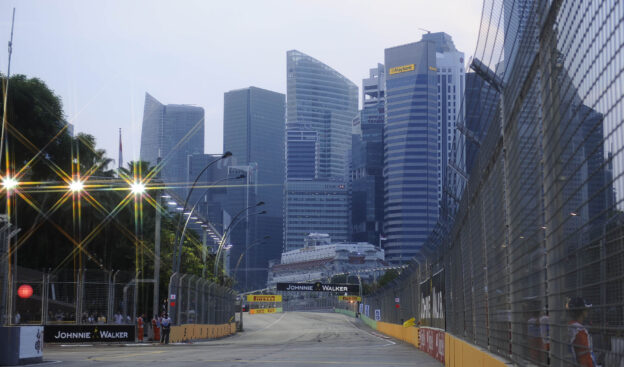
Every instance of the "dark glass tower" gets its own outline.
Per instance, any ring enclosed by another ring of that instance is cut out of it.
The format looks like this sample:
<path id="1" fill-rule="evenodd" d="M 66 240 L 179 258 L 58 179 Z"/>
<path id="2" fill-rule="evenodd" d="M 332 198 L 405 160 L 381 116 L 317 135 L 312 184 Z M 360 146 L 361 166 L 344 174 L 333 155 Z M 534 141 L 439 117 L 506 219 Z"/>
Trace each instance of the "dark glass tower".
<path id="1" fill-rule="evenodd" d="M 239 274 L 234 275 L 240 280 L 247 279 L 245 289 L 260 288 L 266 286 L 268 260 L 279 257 L 282 241 L 282 207 L 285 159 L 284 158 L 284 118 L 285 98 L 283 94 L 255 87 L 250 87 L 224 93 L 224 151 L 232 151 L 234 164 L 251 167 L 255 175 L 256 192 L 254 194 L 254 202 L 248 203 L 249 193 L 238 195 L 237 191 L 248 191 L 243 187 L 228 188 L 229 197 L 244 197 L 246 200 L 234 200 L 239 204 L 231 206 L 232 216 L 244 208 L 243 205 L 252 205 L 259 200 L 266 203 L 261 209 L 267 211 L 266 215 L 253 216 L 249 218 L 254 228 L 246 228 L 245 223 L 238 225 L 232 239 L 236 238 L 244 243 L 233 243 L 234 248 L 248 247 L 239 265 Z M 237 249 L 231 258 L 233 270 L 240 256 Z M 271 236 L 265 243 L 257 243 L 265 236 Z M 239 236 L 242 231 L 247 231 L 246 237 Z"/>
<path id="2" fill-rule="evenodd" d="M 379 63 L 376 68 L 370 69 L 370 77 L 363 80 L 363 108 L 353 121 L 353 140 L 351 182 L 352 194 L 351 206 L 352 226 L 352 240 L 378 244 L 383 227 L 383 137 L 385 101 L 385 74 L 383 65 Z"/>
<path id="3" fill-rule="evenodd" d="M 188 155 L 204 153 L 204 111 L 201 107 L 186 105 L 164 105 L 146 92 L 141 138 L 140 156 L 142 160 L 150 162 L 153 167 L 160 157 L 164 165 L 159 175 L 168 185 L 179 188 L 174 191 L 181 197 L 185 197 L 187 192 L 187 166 Z"/>

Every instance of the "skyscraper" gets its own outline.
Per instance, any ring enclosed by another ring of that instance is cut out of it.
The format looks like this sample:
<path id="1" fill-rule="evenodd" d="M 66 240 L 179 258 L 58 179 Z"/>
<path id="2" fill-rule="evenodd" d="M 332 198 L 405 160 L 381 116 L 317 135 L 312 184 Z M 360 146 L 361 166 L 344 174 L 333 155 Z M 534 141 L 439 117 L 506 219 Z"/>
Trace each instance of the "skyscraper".
<path id="1" fill-rule="evenodd" d="M 460 107 L 464 86 L 464 54 L 456 50 L 450 36 L 444 33 L 428 33 L 418 42 L 385 49 L 386 81 L 386 128 L 384 132 L 384 230 L 388 240 L 386 244 L 386 258 L 391 262 L 400 263 L 421 254 L 422 245 L 438 221 L 440 204 L 442 196 L 442 179 L 446 172 L 457 116 L 463 111 Z"/>
<path id="2" fill-rule="evenodd" d="M 311 180 L 315 178 L 319 162 L 319 147 L 318 134 L 314 131 L 297 130 L 299 129 L 287 129 L 286 143 L 288 147 L 287 154 L 287 159 L 286 174 L 292 180 Z"/>
<path id="3" fill-rule="evenodd" d="M 296 50 L 287 51 L 287 134 L 289 138 L 286 144 L 288 173 L 286 180 L 284 208 L 284 250 L 292 250 L 303 246 L 305 236 L 312 232 L 328 233 L 334 241 L 346 241 L 349 237 L 349 217 L 347 180 L 348 156 L 351 149 L 351 132 L 352 120 L 357 112 L 358 103 L 357 86 L 332 68 L 313 58 Z M 304 173 L 311 165 L 311 158 L 314 157 L 314 172 Z M 316 133 L 315 152 L 312 156 L 312 141 Z M 308 152 L 305 159 L 293 152 Z"/>
<path id="4" fill-rule="evenodd" d="M 142 161 L 148 161 L 154 167 L 160 157 L 164 165 L 159 175 L 167 184 L 173 186 L 180 197 L 185 197 L 187 190 L 187 178 L 188 156 L 194 154 L 204 154 L 204 110 L 200 107 L 188 105 L 178 105 L 172 104 L 164 105 L 146 92 L 141 138 L 140 156 Z"/>
<path id="5" fill-rule="evenodd" d="M 317 132 L 320 152 L 317 179 L 344 180 L 347 154 L 351 148 L 351 124 L 358 107 L 358 89 L 356 85 L 333 69 L 317 60 L 296 50 L 287 51 L 287 129 L 297 128 Z"/>
<path id="6" fill-rule="evenodd" d="M 245 201 L 237 200 L 239 208 L 232 202 L 230 215 L 234 215 L 246 205 L 252 205 L 259 201 L 266 202 L 262 208 L 268 212 L 264 215 L 252 216 L 248 219 L 253 228 L 246 228 L 243 222 L 235 228 L 238 233 L 246 231 L 247 235 L 242 237 L 234 233 L 232 238 L 244 239 L 244 243 L 233 243 L 237 250 L 242 246 L 248 247 L 265 236 L 270 236 L 266 243 L 255 245 L 246 251 L 239 266 L 240 273 L 243 269 L 248 289 L 262 287 L 266 284 L 268 260 L 279 257 L 282 243 L 284 163 L 284 135 L 285 123 L 284 119 L 285 99 L 284 94 L 255 87 L 250 87 L 226 92 L 224 96 L 224 130 L 223 141 L 224 151 L 232 151 L 234 164 L 255 167 L 252 171 L 258 177 L 254 178 L 256 186 L 253 202 L 249 203 L 249 193 L 244 194 Z M 229 197 L 241 196 L 234 193 L 248 190 L 244 187 L 228 187 Z M 233 255 L 232 259 L 234 268 L 239 256 Z M 245 171 L 247 177 L 249 172 Z"/>
<path id="7" fill-rule="evenodd" d="M 383 133 L 385 112 L 385 74 L 384 65 L 380 64 L 375 68 L 371 69 L 369 78 L 363 80 L 363 108 L 353 120 L 353 140 L 351 182 L 352 200 L 351 208 L 352 226 L 352 240 L 378 244 L 383 227 Z"/>

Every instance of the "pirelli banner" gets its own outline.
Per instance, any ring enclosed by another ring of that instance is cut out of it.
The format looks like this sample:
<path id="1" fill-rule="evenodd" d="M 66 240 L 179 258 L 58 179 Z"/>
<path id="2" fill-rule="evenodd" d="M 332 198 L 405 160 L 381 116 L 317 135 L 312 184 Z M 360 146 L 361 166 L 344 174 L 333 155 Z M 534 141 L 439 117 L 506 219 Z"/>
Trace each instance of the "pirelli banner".
<path id="1" fill-rule="evenodd" d="M 132 325 L 44 325 L 44 343 L 82 343 L 105 342 L 133 342 L 135 339 L 135 327 Z"/>
<path id="2" fill-rule="evenodd" d="M 282 302 L 282 295 L 247 295 L 247 302 L 267 302 L 271 303 Z"/>
<path id="3" fill-rule="evenodd" d="M 357 296 L 338 296 L 338 300 L 340 301 L 353 302 L 361 302 L 361 297 Z"/>
<path id="4" fill-rule="evenodd" d="M 250 309 L 249 313 L 252 314 L 264 314 L 275 313 L 279 313 L 283 312 L 283 310 L 280 306 L 280 308 L 264 308 L 254 309 Z"/>
<path id="5" fill-rule="evenodd" d="M 278 291 L 308 292 L 325 292 L 348 293 L 359 293 L 359 285 L 355 284 L 332 284 L 316 282 L 317 283 L 277 283 L 276 287 Z"/>
<path id="6" fill-rule="evenodd" d="M 445 329 L 445 305 L 444 292 L 445 286 L 444 271 L 441 270 L 420 284 L 421 299 L 420 310 L 420 324 L 423 326 L 427 326 L 436 328 Z"/>

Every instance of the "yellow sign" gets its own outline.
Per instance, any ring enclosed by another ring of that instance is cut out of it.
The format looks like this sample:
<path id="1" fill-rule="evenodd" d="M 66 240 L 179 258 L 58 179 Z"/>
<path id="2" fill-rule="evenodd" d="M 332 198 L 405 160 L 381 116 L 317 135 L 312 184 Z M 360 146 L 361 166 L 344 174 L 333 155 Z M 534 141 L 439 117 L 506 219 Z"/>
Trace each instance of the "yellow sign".
<path id="1" fill-rule="evenodd" d="M 429 66 L 429 70 L 433 71 L 437 71 L 439 70 L 435 67 L 431 66 Z"/>
<path id="2" fill-rule="evenodd" d="M 406 328 L 410 327 L 415 326 L 415 318 L 413 317 L 403 323 L 403 327 Z"/>
<path id="3" fill-rule="evenodd" d="M 250 302 L 282 302 L 282 295 L 247 295 L 247 301 Z"/>
<path id="4" fill-rule="evenodd" d="M 361 297 L 357 296 L 338 296 L 339 301 L 361 301 Z"/>
<path id="5" fill-rule="evenodd" d="M 282 312 L 282 308 L 263 308 L 259 309 L 250 309 L 249 313 L 252 314 L 261 314 L 278 313 Z"/>
<path id="6" fill-rule="evenodd" d="M 411 64 L 407 65 L 399 66 L 391 68 L 390 67 L 390 72 L 389 72 L 391 75 L 415 70 L 415 66 L 414 64 Z"/>

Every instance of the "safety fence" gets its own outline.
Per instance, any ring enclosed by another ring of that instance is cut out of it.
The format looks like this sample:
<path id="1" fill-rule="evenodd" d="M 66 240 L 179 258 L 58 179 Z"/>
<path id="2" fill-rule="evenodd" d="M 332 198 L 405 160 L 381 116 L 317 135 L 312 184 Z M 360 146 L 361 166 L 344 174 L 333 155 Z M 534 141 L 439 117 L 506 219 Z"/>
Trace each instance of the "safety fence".
<path id="1" fill-rule="evenodd" d="M 117 271 L 86 270 L 76 271 L 41 272 L 21 267 L 12 269 L 12 281 L 6 283 L 6 294 L 3 287 L 3 296 L 7 298 L 11 324 L 134 324 L 137 313 L 136 284 L 134 273 Z"/>
<path id="2" fill-rule="evenodd" d="M 174 273 L 171 277 L 169 283 L 169 315 L 174 325 L 195 324 L 206 324 L 217 325 L 228 324 L 234 320 L 237 294 L 232 289 L 201 278 L 194 275 Z"/>
<path id="3" fill-rule="evenodd" d="M 624 366 L 624 85 L 624 3 L 616 1 L 484 0 L 478 45 L 470 66 L 474 73 L 468 80 L 464 100 L 465 109 L 457 119 L 464 129 L 458 129 L 444 190 L 441 221 L 423 248 L 435 249 L 424 259 L 414 260 L 397 279 L 362 301 L 365 318 L 396 325 L 414 318 L 421 337 L 420 348 L 433 351 L 446 346 L 447 365 L 466 365 L 459 352 L 475 358 L 496 355 L 522 366 Z"/>

